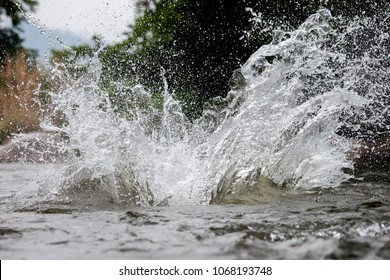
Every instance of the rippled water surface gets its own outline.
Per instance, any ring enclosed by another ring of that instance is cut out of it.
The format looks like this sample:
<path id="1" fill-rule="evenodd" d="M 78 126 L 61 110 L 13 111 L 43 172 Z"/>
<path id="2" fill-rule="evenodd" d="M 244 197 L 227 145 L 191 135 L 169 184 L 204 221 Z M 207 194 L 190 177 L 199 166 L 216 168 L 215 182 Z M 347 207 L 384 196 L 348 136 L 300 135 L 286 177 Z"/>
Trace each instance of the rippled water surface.
<path id="1" fill-rule="evenodd" d="M 49 166 L 41 165 L 3 164 L 0 168 L 0 203 L 1 207 L 0 230 L 0 259 L 258 259 L 390 259 L 390 191 L 388 183 L 370 183 L 362 182 L 331 189 L 314 190 L 309 192 L 281 192 L 279 196 L 265 204 L 249 205 L 212 205 L 153 207 L 130 207 L 117 205 L 107 199 L 98 201 L 87 197 L 80 197 L 78 203 L 55 200 L 49 200 L 39 194 L 37 182 Z"/>

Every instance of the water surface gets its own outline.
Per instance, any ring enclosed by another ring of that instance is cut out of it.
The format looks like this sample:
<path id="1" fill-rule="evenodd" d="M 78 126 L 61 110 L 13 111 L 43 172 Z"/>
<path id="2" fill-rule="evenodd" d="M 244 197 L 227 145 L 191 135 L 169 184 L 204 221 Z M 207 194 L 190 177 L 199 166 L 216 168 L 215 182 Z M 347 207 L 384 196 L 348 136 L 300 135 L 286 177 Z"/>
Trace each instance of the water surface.
<path id="1" fill-rule="evenodd" d="M 85 197 L 76 203 L 63 200 L 50 200 L 39 194 L 37 181 L 48 165 L 14 164 L 2 164 L 0 170 L 0 203 L 1 207 L 0 244 L 0 259 L 390 259 L 390 192 L 388 183 L 374 183 L 362 182 L 331 189 L 313 190 L 309 192 L 283 192 L 275 201 L 254 205 L 206 205 L 155 207 L 130 207 L 116 204 L 112 201 Z"/>

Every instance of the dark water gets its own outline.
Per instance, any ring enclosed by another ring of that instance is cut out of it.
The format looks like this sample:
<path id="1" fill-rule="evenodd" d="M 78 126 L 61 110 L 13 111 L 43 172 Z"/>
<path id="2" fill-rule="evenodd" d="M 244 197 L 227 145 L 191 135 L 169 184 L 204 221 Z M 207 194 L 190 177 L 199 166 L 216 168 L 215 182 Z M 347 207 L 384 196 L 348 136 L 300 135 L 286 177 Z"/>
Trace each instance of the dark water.
<path id="1" fill-rule="evenodd" d="M 209 205 L 157 207 L 131 207 L 118 205 L 108 200 L 96 202 L 96 198 L 80 197 L 79 201 L 51 200 L 39 194 L 37 181 L 49 166 L 43 165 L 2 164 L 0 170 L 0 194 L 1 215 L 0 222 L 0 259 L 7 259 L 390 259 L 390 190 L 387 176 L 377 177 L 377 182 L 365 182 L 351 183 L 335 188 L 306 191 L 284 191 L 271 202 L 254 205 Z"/>

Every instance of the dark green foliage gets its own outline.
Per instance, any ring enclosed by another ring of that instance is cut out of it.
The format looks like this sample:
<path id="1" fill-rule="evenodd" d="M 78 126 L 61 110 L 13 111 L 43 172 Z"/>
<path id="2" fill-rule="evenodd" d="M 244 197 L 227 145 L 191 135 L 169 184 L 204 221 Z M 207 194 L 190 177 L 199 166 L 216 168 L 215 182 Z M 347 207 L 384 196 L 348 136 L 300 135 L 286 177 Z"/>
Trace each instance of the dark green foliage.
<path id="1" fill-rule="evenodd" d="M 63 64 L 61 65 L 66 68 L 68 74 L 74 79 L 78 79 L 82 74 L 86 73 L 89 64 L 91 60 L 101 47 L 100 43 L 101 39 L 97 36 L 93 36 L 94 46 L 91 46 L 87 44 L 76 46 L 72 46 L 69 48 L 62 50 L 51 50 L 52 55 L 51 59 L 53 63 Z"/>
<path id="2" fill-rule="evenodd" d="M 19 51 L 23 49 L 22 44 L 23 41 L 18 32 L 21 31 L 20 25 L 25 19 L 21 10 L 19 9 L 27 10 L 32 11 L 39 2 L 32 0 L 22 0 L 17 2 L 20 3 L 20 9 L 16 2 L 12 0 L 0 0 L 0 61 L 0 65 L 4 65 L 3 64 L 7 55 L 13 56 Z M 7 23 L 10 21 L 10 25 L 6 26 L 3 21 Z"/>
<path id="3" fill-rule="evenodd" d="M 234 69 L 239 68 L 258 47 L 271 41 L 272 29 L 276 27 L 281 27 L 285 29 L 292 29 L 297 27 L 311 14 L 322 7 L 327 7 L 336 15 L 356 16 L 364 14 L 369 15 L 386 2 L 368 0 L 352 1 L 329 0 L 305 1 L 265 0 L 261 1 L 249 0 L 228 1 L 220 0 L 200 0 L 196 1 L 186 0 L 163 0 L 155 2 L 155 9 L 147 10 L 143 16 L 137 19 L 127 40 L 122 43 L 109 48 L 106 54 L 109 77 L 115 79 L 129 78 L 140 82 L 150 88 L 162 87 L 160 70 L 162 66 L 166 71 L 166 78 L 171 89 L 176 90 L 178 97 L 185 101 L 190 100 L 201 107 L 204 101 L 212 97 L 225 95 L 228 91 L 228 81 Z M 261 16 L 260 21 L 253 21 L 253 12 Z M 194 117 L 198 113 L 187 111 Z M 252 12 L 247 8 L 252 8 Z"/>
<path id="4" fill-rule="evenodd" d="M 170 92 L 182 103 L 184 112 L 191 118 L 195 118 L 201 114 L 204 103 L 217 96 L 225 96 L 229 90 L 229 79 L 235 69 L 239 68 L 260 46 L 271 42 L 273 28 L 280 28 L 289 30 L 297 28 L 307 17 L 323 7 L 328 8 L 333 14 L 351 17 L 362 15 L 372 15 L 385 4 L 387 0 L 359 0 L 355 1 L 339 0 L 294 0 L 239 0 L 235 1 L 219 0 L 156 0 L 154 1 L 139 1 L 140 5 L 153 2 L 154 9 L 145 9 L 142 15 L 138 17 L 128 33 L 128 39 L 115 45 L 106 47 L 99 55 L 103 65 L 102 85 L 107 88 L 111 88 L 110 84 L 118 82 L 130 84 L 141 83 L 152 92 L 161 92 L 163 87 L 161 71 L 164 69 Z"/>

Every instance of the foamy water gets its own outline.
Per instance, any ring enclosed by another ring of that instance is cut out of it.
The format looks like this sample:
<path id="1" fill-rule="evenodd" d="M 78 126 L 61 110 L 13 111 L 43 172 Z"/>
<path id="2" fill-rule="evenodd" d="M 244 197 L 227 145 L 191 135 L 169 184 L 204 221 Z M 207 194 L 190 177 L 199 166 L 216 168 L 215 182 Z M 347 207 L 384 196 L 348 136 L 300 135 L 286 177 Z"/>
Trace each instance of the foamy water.
<path id="1" fill-rule="evenodd" d="M 367 20 L 345 23 L 340 19 L 333 18 L 328 10 L 321 10 L 305 21 L 297 30 L 290 32 L 276 31 L 273 42 L 258 49 L 237 72 L 241 85 L 230 91 L 226 99 L 218 101 L 226 105 L 206 108 L 203 117 L 191 123 L 180 110 L 180 104 L 172 98 L 172 93 L 165 79 L 165 70 L 161 68 L 161 82 L 164 86 L 164 105 L 162 110 L 154 107 L 151 95 L 142 85 L 131 86 L 116 84 L 117 96 L 124 96 L 133 102 L 128 107 L 131 117 L 125 118 L 118 114 L 108 95 L 98 84 L 102 66 L 97 53 L 89 63 L 87 73 L 60 92 L 52 95 L 55 109 L 65 114 L 68 125 L 57 128 L 47 121 L 41 125 L 45 129 L 65 133 L 69 139 L 66 148 L 72 153 L 79 155 L 71 157 L 64 167 L 54 171 L 42 185 L 50 193 L 65 193 L 70 189 L 78 189 L 84 192 L 98 190 L 106 192 L 118 203 L 137 205 L 186 205 L 231 202 L 259 201 L 277 196 L 280 189 L 305 189 L 335 187 L 353 177 L 347 170 L 353 170 L 353 162 L 347 155 L 358 137 L 347 137 L 340 130 L 370 135 L 376 131 L 361 131 L 362 124 L 376 123 L 383 131 L 388 130 L 388 99 L 389 85 L 382 79 L 375 79 L 369 76 L 374 66 L 387 73 L 386 58 L 388 34 L 379 29 L 369 36 L 382 38 L 381 42 L 374 42 L 375 52 L 357 52 L 351 56 L 350 49 L 352 43 L 357 47 L 365 43 L 359 36 L 364 28 L 371 30 L 373 23 Z M 376 112 L 383 113 L 382 118 L 363 114 L 374 102 Z M 366 91 L 356 85 L 361 79 L 365 79 Z M 349 121 L 360 113 L 361 123 Z M 336 22 L 345 26 L 334 28 Z M 346 44 L 346 38 L 352 41 Z"/>

